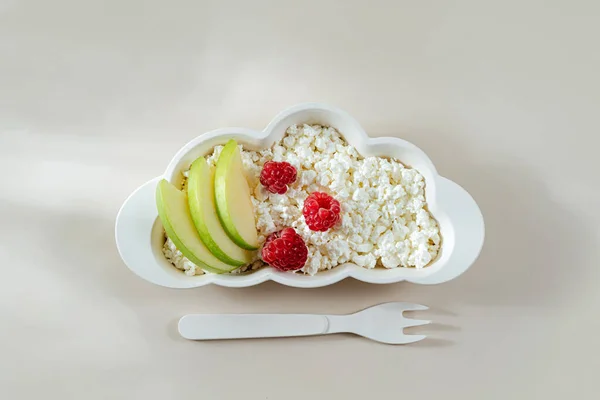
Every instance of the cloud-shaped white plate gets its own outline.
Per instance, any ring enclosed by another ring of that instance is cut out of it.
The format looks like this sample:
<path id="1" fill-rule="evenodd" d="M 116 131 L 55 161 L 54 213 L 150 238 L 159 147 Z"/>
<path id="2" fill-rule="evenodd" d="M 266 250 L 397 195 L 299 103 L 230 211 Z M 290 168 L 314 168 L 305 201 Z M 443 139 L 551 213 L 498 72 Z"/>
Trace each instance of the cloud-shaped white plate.
<path id="1" fill-rule="evenodd" d="M 151 180 L 134 191 L 124 203 L 117 216 L 115 231 L 118 250 L 125 264 L 136 274 L 146 280 L 161 286 L 176 288 L 188 288 L 202 286 L 210 283 L 230 287 L 243 287 L 255 285 L 270 280 L 289 286 L 307 288 L 326 286 L 349 277 L 365 282 L 382 284 L 398 282 L 404 280 L 421 284 L 437 284 L 456 278 L 472 265 L 480 253 L 484 239 L 484 224 L 481 212 L 473 198 L 459 185 L 439 175 L 433 164 L 424 152 L 414 145 L 401 139 L 388 137 L 370 138 L 356 120 L 344 111 L 322 104 L 308 103 L 294 106 L 282 112 L 262 131 L 240 128 L 225 128 L 212 131 L 197 137 L 187 144 L 174 156 L 163 176 Z M 155 200 L 156 184 L 162 177 L 178 185 L 183 171 L 198 157 L 208 154 L 215 145 L 224 144 L 228 139 L 235 138 L 248 149 L 268 148 L 281 139 L 291 124 L 315 123 L 335 127 L 362 156 L 382 156 L 393 157 L 416 169 L 424 176 L 426 184 L 426 198 L 430 211 L 439 223 L 442 237 L 442 249 L 436 260 L 426 268 L 367 269 L 348 263 L 312 276 L 279 272 L 269 267 L 247 274 L 208 274 L 196 276 L 187 276 L 172 266 L 163 256 L 162 247 L 164 240 L 162 226 L 158 218 Z"/>

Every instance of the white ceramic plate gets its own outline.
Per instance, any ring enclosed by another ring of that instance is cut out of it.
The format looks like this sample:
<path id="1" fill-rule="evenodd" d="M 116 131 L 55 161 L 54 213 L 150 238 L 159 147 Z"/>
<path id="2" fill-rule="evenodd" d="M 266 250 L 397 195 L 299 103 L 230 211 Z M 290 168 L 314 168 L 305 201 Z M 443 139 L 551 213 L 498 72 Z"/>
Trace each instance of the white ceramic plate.
<path id="1" fill-rule="evenodd" d="M 210 283 L 231 287 L 245 287 L 272 280 L 288 286 L 308 288 L 326 286 L 349 277 L 365 282 L 382 284 L 403 281 L 424 284 L 437 284 L 456 278 L 472 265 L 480 253 L 484 239 L 484 224 L 482 215 L 474 199 L 459 185 L 439 175 L 431 161 L 424 152 L 412 144 L 401 139 L 388 137 L 370 138 L 356 120 L 342 110 L 321 104 L 310 103 L 294 106 L 282 112 L 262 131 L 240 128 L 222 128 L 199 136 L 184 146 L 174 157 L 168 166 L 164 175 L 151 180 L 134 191 L 124 203 L 117 217 L 115 231 L 117 246 L 123 261 L 135 274 L 148 281 L 162 286 L 174 288 L 188 288 L 202 286 Z M 439 223 L 442 237 L 442 249 L 436 260 L 426 268 L 367 269 L 348 263 L 312 276 L 279 272 L 269 267 L 247 274 L 208 274 L 196 276 L 187 276 L 168 262 L 162 252 L 164 237 L 155 202 L 156 183 L 163 178 L 179 185 L 182 172 L 197 158 L 208 154 L 215 145 L 223 144 L 233 137 L 249 149 L 259 149 L 269 147 L 282 138 L 290 124 L 316 123 L 336 128 L 353 147 L 363 156 L 384 156 L 396 158 L 405 164 L 416 169 L 424 176 L 426 184 L 426 198 L 430 211 Z"/>

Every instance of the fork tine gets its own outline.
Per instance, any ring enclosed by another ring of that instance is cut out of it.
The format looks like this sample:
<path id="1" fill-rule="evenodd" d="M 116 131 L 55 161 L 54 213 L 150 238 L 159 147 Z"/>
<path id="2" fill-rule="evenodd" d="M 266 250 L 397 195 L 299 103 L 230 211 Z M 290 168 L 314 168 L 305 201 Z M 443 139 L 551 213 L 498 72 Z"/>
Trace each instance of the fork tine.
<path id="1" fill-rule="evenodd" d="M 403 311 L 414 311 L 427 310 L 430 308 L 428 307 L 423 305 L 417 304 L 404 303 L 405 307 L 406 306 Z"/>
<path id="2" fill-rule="evenodd" d="M 414 311 L 427 310 L 430 308 L 423 305 L 405 302 L 389 302 L 383 303 L 378 305 L 372 306 L 366 309 L 377 307 L 378 308 L 390 309 L 403 312 L 408 311 Z"/>
<path id="3" fill-rule="evenodd" d="M 398 343 L 399 344 L 407 344 L 412 343 L 423 340 L 424 339 L 428 336 L 425 335 L 404 335 L 401 342 L 400 340 Z"/>
<path id="4" fill-rule="evenodd" d="M 404 328 L 407 328 L 421 326 L 430 324 L 433 321 L 429 320 L 419 320 L 409 319 L 405 319 L 409 325 L 405 325 Z"/>

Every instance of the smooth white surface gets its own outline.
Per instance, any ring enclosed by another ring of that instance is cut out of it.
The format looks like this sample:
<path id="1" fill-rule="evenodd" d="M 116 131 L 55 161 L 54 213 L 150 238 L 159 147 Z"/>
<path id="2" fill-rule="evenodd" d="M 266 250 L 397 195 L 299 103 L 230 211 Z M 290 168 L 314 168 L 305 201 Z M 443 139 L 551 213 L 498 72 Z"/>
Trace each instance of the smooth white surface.
<path id="1" fill-rule="evenodd" d="M 326 316 L 305 314 L 190 314 L 181 318 L 178 324 L 178 330 L 182 337 L 192 340 L 239 339 L 250 338 L 265 338 L 322 335 L 327 333 L 328 322 Z"/>
<path id="2" fill-rule="evenodd" d="M 353 333 L 369 339 L 388 344 L 405 344 L 412 343 L 425 339 L 426 335 L 408 335 L 403 332 L 404 328 L 426 325 L 432 321 L 408 319 L 403 316 L 403 311 L 427 310 L 427 306 L 400 302 L 392 302 L 373 306 L 353 314 L 345 315 L 289 314 L 194 314 L 183 316 L 178 323 L 178 330 L 182 337 L 192 340 L 267 338 L 321 335 L 337 333 Z"/>
<path id="3" fill-rule="evenodd" d="M 600 35 L 600 3 L 591 0 L 419 1 L 263 1 L 111 0 L 92 2 L 68 0 L 0 0 L 0 261 L 0 399 L 172 399 L 273 400 L 406 398 L 480 400 L 598 398 L 600 277 L 599 144 L 600 62 L 597 39 Z M 114 221 L 120 205 L 134 188 L 160 174 L 179 146 L 202 132 L 226 125 L 261 129 L 280 109 L 306 100 L 335 104 L 352 114 L 371 136 L 398 136 L 420 146 L 435 162 L 438 171 L 466 188 L 480 205 L 486 222 L 486 243 L 478 261 L 463 276 L 442 285 L 371 285 L 349 280 L 321 289 L 293 289 L 272 282 L 241 290 L 212 286 L 191 290 L 169 290 L 143 281 L 123 266 L 114 244 Z M 190 313 L 349 313 L 385 301 L 405 301 L 428 305 L 431 309 L 410 317 L 432 319 L 437 323 L 410 330 L 429 337 L 414 345 L 391 347 L 347 335 L 294 339 L 190 343 L 177 334 L 177 319 Z"/>
<path id="4" fill-rule="evenodd" d="M 424 152 L 412 144 L 395 137 L 369 138 L 359 123 L 344 111 L 324 104 L 306 103 L 290 107 L 283 111 L 262 131 L 234 128 L 223 128 L 200 135 L 182 147 L 170 162 L 164 175 L 144 184 L 128 197 L 118 213 L 115 228 L 116 243 L 120 254 L 126 265 L 139 276 L 153 283 L 172 288 L 200 287 L 212 283 L 223 286 L 246 287 L 272 280 L 287 286 L 310 288 L 326 286 L 350 277 L 365 282 L 383 284 L 404 281 L 423 284 L 438 284 L 454 279 L 468 269 L 479 255 L 484 241 L 484 222 L 479 208 L 471 196 L 459 185 L 439 175 L 431 161 Z M 271 267 L 264 268 L 251 274 L 187 276 L 171 266 L 162 254 L 164 236 L 155 205 L 155 193 L 156 181 L 165 178 L 178 185 L 183 171 L 190 168 L 190 164 L 207 153 L 217 144 L 224 144 L 232 137 L 244 145 L 258 149 L 270 147 L 284 137 L 287 127 L 305 123 L 315 123 L 337 127 L 349 144 L 353 146 L 364 156 L 386 156 L 398 159 L 417 170 L 425 177 L 428 208 L 439 225 L 442 238 L 442 247 L 438 256 L 427 268 L 419 269 L 410 268 L 382 269 L 367 269 L 348 263 L 312 276 L 298 274 L 282 273 Z"/>

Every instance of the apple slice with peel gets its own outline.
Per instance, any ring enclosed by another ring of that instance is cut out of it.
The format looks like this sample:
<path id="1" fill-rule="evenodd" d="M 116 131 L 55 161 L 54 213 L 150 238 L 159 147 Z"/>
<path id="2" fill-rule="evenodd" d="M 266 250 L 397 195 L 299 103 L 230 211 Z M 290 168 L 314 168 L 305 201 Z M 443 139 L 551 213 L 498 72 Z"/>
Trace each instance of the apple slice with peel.
<path id="1" fill-rule="evenodd" d="M 202 241 L 215 257 L 230 265 L 239 266 L 245 265 L 251 262 L 255 252 L 243 249 L 234 243 L 229 237 L 220 223 L 215 206 L 214 172 L 214 168 L 209 167 L 204 157 L 199 157 L 192 165 L 189 174 L 187 190 L 188 190 L 188 199 L 191 216 L 197 230 Z"/>
<path id="2" fill-rule="evenodd" d="M 237 268 L 237 266 L 232 266 L 223 262 L 214 256 L 201 240 L 195 227 L 190 214 L 188 204 L 187 195 L 178 189 L 166 180 L 163 179 L 158 183 L 156 195 L 157 206 L 159 217 L 168 236 L 174 243 L 184 256 L 199 267 L 207 271 L 215 273 L 224 273 L 229 272 Z"/>
<path id="3" fill-rule="evenodd" d="M 216 163 L 215 176 L 215 195 L 217 212 L 223 228 L 233 242 L 244 249 L 249 250 L 258 250 L 258 238 L 253 208 L 251 201 L 250 192 L 243 168 L 240 152 L 236 141 L 232 139 L 224 147 Z"/>

